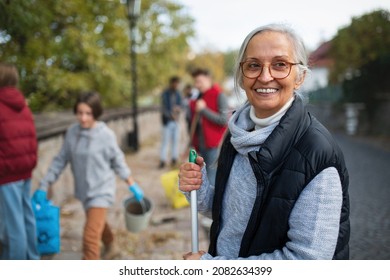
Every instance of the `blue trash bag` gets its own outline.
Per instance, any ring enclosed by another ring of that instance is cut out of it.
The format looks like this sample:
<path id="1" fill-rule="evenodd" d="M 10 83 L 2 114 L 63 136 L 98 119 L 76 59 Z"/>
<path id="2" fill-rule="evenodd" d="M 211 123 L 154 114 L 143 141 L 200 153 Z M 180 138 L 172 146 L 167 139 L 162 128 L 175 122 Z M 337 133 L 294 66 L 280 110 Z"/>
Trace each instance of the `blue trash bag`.
<path id="1" fill-rule="evenodd" d="M 36 222 L 37 235 L 38 245 L 38 250 L 41 255 L 48 255 L 55 254 L 60 252 L 60 208 L 52 204 L 50 200 L 45 199 L 40 205 L 36 201 L 32 200 L 33 211 L 34 211 Z"/>

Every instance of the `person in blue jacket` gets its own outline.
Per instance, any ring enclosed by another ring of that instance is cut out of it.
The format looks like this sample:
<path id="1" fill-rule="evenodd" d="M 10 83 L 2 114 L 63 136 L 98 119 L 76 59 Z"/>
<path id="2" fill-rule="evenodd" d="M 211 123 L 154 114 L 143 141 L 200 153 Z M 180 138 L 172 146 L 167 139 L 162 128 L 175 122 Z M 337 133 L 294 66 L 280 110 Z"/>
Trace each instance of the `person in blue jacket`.
<path id="1" fill-rule="evenodd" d="M 181 93 L 180 93 L 178 88 L 180 84 L 180 78 L 177 76 L 172 76 L 169 81 L 169 87 L 162 92 L 161 99 L 161 118 L 163 127 L 162 130 L 162 141 L 160 151 L 160 163 L 159 168 L 165 168 L 168 158 L 168 149 L 171 153 L 171 166 L 175 167 L 178 162 L 179 156 L 180 134 L 180 124 L 179 120 L 180 114 L 182 110 L 183 105 Z"/>

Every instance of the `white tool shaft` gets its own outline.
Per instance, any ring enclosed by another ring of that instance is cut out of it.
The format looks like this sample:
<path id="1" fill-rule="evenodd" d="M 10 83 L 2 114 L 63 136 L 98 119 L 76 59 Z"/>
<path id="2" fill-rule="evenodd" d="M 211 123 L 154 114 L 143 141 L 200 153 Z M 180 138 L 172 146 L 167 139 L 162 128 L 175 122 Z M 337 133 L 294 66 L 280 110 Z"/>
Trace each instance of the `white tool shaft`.
<path id="1" fill-rule="evenodd" d="M 198 253 L 199 251 L 198 232 L 198 220 L 197 201 L 197 192 L 198 191 L 194 190 L 190 192 L 191 196 L 191 217 L 192 225 L 191 230 L 192 230 L 191 234 L 192 240 L 192 253 Z"/>

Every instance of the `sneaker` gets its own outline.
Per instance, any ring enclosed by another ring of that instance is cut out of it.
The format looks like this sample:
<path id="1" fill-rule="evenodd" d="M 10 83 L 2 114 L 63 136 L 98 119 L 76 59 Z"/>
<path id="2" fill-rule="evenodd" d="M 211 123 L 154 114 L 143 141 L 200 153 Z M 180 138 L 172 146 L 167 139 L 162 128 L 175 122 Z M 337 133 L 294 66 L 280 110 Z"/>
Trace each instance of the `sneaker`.
<path id="1" fill-rule="evenodd" d="M 159 169 L 161 169 L 165 167 L 165 162 L 161 161 L 160 162 Z"/>
<path id="2" fill-rule="evenodd" d="M 114 242 L 110 244 L 105 246 L 103 254 L 102 259 L 106 260 L 110 260 L 115 259 L 115 258 L 120 256 L 120 251 L 116 244 Z"/>

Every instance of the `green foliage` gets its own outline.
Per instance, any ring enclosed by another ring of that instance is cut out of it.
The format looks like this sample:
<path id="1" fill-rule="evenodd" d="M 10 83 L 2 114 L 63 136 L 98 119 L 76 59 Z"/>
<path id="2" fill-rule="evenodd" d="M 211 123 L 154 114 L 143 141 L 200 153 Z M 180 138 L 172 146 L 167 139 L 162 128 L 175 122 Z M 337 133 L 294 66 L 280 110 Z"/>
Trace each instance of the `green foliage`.
<path id="1" fill-rule="evenodd" d="M 183 76 L 186 75 L 186 66 L 187 56 L 190 50 L 188 43 L 188 39 L 194 35 L 193 25 L 194 21 L 185 11 L 183 6 L 169 1 L 164 1 L 142 0 L 142 13 L 139 22 L 139 49 L 138 64 L 140 69 L 139 86 L 141 92 L 149 92 L 153 88 L 155 93 L 159 94 L 162 88 L 166 87 L 170 76 L 175 75 Z"/>
<path id="2" fill-rule="evenodd" d="M 214 82 L 222 83 L 225 77 L 224 66 L 225 61 L 224 58 L 224 54 L 220 52 L 213 52 L 205 50 L 203 53 L 196 55 L 195 58 L 188 62 L 187 67 L 187 72 L 190 73 L 197 68 L 204 68 L 209 70 L 212 75 Z"/>
<path id="3" fill-rule="evenodd" d="M 34 111 L 71 108 L 77 94 L 83 91 L 96 90 L 102 94 L 105 105 L 109 107 L 130 104 L 131 86 L 129 25 L 124 1 L 115 0 L 109 1 L 77 0 L 58 1 L 54 0 L 14 0 L 10 1 L 0 0 L 0 60 L 14 63 L 19 68 L 21 76 L 21 87 Z M 193 34 L 193 19 L 183 11 L 183 6 L 167 0 L 154 1 L 150 0 L 142 0 L 141 17 L 137 21 L 138 65 L 138 91 L 140 96 L 145 95 L 161 85 L 165 86 L 170 75 L 185 73 L 186 59 L 189 48 L 187 41 Z"/>
<path id="4" fill-rule="evenodd" d="M 238 52 L 233 50 L 225 52 L 225 53 L 217 51 L 204 49 L 202 52 L 192 56 L 187 62 L 186 67 L 187 75 L 184 77 L 187 79 L 186 83 L 191 83 L 192 81 L 191 73 L 194 69 L 199 68 L 204 68 L 209 70 L 212 75 L 214 82 L 218 83 L 222 86 L 227 78 L 232 76 L 236 57 Z"/>
<path id="5" fill-rule="evenodd" d="M 390 101 L 390 12 L 385 10 L 378 10 L 353 19 L 350 25 L 339 30 L 332 42 L 331 54 L 335 62 L 334 67 L 330 74 L 331 82 L 341 84 L 343 92 L 343 102 L 363 102 L 369 123 L 373 123 L 378 106 L 385 101 Z M 373 130 L 375 126 L 371 125 L 369 128 Z"/>
<path id="6" fill-rule="evenodd" d="M 337 34 L 332 41 L 331 55 L 335 61 L 335 65 L 330 74 L 330 80 L 334 83 L 341 82 L 359 75 L 361 67 L 367 64 L 377 60 L 381 57 L 390 53 L 390 15 L 389 11 L 383 10 L 377 10 L 359 17 L 353 18 L 350 25 L 338 30 Z"/>
<path id="7" fill-rule="evenodd" d="M 233 75 L 235 63 L 238 55 L 239 50 L 229 50 L 231 51 L 227 51 L 224 55 L 224 61 L 225 61 L 224 65 L 224 69 L 225 75 L 230 76 L 232 76 Z"/>

